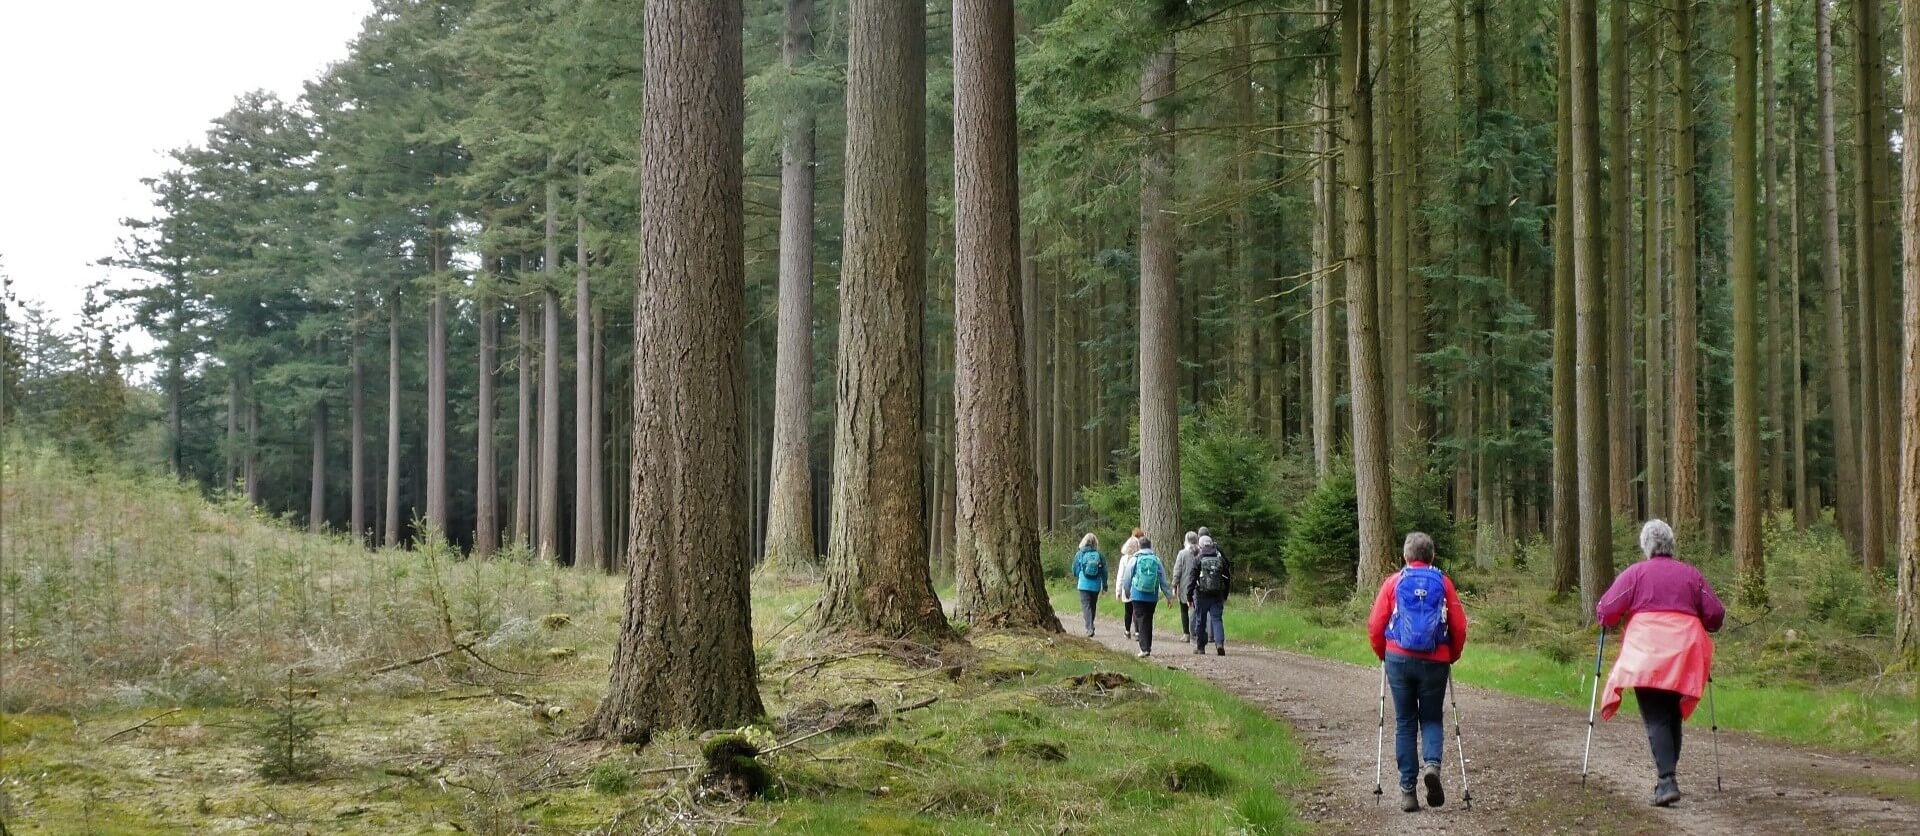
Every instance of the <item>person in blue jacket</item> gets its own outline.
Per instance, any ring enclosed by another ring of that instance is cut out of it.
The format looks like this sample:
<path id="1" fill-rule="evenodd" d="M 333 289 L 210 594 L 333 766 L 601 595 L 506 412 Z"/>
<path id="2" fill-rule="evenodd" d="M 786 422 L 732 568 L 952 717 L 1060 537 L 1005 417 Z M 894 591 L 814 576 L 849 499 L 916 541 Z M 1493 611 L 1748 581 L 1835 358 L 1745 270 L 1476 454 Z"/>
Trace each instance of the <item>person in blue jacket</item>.
<path id="1" fill-rule="evenodd" d="M 1139 539 L 1139 548 L 1132 562 L 1122 573 L 1118 581 L 1119 588 L 1130 593 L 1134 613 L 1132 626 L 1140 647 L 1137 657 L 1151 657 L 1153 636 L 1152 627 L 1154 611 L 1158 601 L 1164 597 L 1171 598 L 1174 594 L 1167 569 L 1153 549 L 1150 539 L 1144 536 Z"/>
<path id="2" fill-rule="evenodd" d="M 1076 579 L 1083 615 L 1085 631 L 1088 637 L 1093 637 L 1095 633 L 1096 604 L 1107 583 L 1107 568 L 1100 552 L 1097 536 L 1093 533 L 1087 533 L 1081 541 L 1073 562 L 1073 574 Z"/>

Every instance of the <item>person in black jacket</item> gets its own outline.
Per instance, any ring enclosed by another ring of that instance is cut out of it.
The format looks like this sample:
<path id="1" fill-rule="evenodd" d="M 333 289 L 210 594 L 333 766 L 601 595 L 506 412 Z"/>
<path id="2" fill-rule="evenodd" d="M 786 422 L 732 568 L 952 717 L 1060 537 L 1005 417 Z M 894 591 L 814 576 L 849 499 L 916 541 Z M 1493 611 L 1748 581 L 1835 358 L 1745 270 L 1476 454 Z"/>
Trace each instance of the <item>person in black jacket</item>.
<path id="1" fill-rule="evenodd" d="M 1192 626 L 1196 654 L 1204 653 L 1210 639 L 1218 655 L 1224 656 L 1223 608 L 1231 587 L 1231 565 L 1211 536 L 1202 535 L 1192 564 L 1190 587 L 1182 592 L 1194 602 Z"/>

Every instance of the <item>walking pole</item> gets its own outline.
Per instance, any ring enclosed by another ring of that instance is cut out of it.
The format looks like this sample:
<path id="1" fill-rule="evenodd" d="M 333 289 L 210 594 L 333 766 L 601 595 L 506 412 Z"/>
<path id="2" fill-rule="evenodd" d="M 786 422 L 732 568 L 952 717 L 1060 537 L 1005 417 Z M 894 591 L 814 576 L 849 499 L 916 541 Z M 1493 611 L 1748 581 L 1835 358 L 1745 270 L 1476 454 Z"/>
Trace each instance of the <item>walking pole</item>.
<path id="1" fill-rule="evenodd" d="M 1457 751 L 1459 755 L 1460 769 L 1462 776 L 1463 800 L 1466 810 L 1471 811 L 1471 791 L 1466 766 L 1463 737 L 1461 730 L 1461 716 L 1457 702 L 1457 690 L 1454 685 L 1453 678 L 1449 675 L 1448 689 L 1453 711 Z"/>
<path id="2" fill-rule="evenodd" d="M 1379 720 L 1377 728 L 1376 745 L 1376 787 L 1374 792 L 1377 807 L 1383 795 L 1382 774 L 1384 736 L 1384 722 L 1385 700 L 1387 681 L 1385 664 L 1383 660 L 1381 670 L 1381 681 L 1379 699 Z"/>
<path id="3" fill-rule="evenodd" d="M 1715 766 L 1716 790 L 1723 791 L 1717 734 L 1718 730 L 1713 695 L 1713 680 L 1710 674 L 1707 680 L 1707 691 L 1709 706 L 1710 725 Z"/>
<path id="4" fill-rule="evenodd" d="M 1585 787 L 1589 769 L 1589 763 L 1597 702 L 1597 690 L 1600 683 L 1600 673 L 1604 651 L 1604 642 L 1607 628 L 1603 625 L 1598 636 L 1593 677 L 1590 694 L 1590 705 L 1585 748 L 1583 754 L 1581 773 L 1583 789 Z"/>

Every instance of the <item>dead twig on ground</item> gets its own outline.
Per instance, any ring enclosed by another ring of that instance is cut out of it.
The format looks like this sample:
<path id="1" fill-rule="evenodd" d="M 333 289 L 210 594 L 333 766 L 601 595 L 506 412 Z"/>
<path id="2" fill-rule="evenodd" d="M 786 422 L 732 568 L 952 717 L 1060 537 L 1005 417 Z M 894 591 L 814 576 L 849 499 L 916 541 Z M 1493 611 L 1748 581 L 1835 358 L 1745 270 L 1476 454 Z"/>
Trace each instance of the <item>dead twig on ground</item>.
<path id="1" fill-rule="evenodd" d="M 896 708 L 893 713 L 897 715 L 928 707 L 938 702 L 941 697 L 937 696 L 931 696 L 909 705 Z"/>
<path id="2" fill-rule="evenodd" d="M 101 739 L 100 743 L 106 743 L 146 727 L 158 720 L 180 712 L 182 708 L 174 708 L 149 718 L 133 726 L 127 728 Z"/>

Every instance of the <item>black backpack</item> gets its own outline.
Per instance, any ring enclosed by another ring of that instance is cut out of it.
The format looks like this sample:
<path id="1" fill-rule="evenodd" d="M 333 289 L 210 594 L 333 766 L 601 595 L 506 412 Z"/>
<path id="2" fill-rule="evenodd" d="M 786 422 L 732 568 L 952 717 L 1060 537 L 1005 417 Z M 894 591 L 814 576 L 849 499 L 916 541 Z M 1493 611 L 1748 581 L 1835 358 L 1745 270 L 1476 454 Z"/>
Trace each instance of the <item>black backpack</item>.
<path id="1" fill-rule="evenodd" d="M 1196 568 L 1196 588 L 1198 592 L 1211 595 L 1225 594 L 1228 589 L 1228 578 L 1225 557 L 1216 549 L 1210 549 L 1199 556 Z"/>

